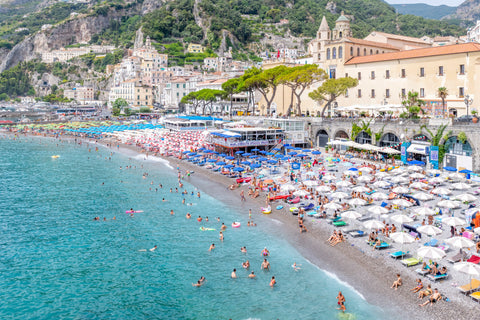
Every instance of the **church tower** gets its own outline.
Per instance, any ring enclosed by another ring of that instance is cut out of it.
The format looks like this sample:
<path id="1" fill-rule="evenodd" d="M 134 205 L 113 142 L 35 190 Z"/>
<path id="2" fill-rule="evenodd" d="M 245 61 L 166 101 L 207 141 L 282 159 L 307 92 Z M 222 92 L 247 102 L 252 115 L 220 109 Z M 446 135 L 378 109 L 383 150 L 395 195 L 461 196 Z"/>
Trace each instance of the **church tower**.
<path id="1" fill-rule="evenodd" d="M 326 19 L 324 15 L 323 17 L 320 26 L 317 32 L 317 40 L 331 40 L 331 31 L 329 27 Z"/>
<path id="2" fill-rule="evenodd" d="M 335 28 L 333 30 L 333 35 L 332 40 L 340 40 L 347 37 L 351 37 L 352 33 L 350 27 L 350 23 L 349 19 L 345 16 L 343 11 L 342 10 L 340 17 L 336 20 L 335 24 Z"/>

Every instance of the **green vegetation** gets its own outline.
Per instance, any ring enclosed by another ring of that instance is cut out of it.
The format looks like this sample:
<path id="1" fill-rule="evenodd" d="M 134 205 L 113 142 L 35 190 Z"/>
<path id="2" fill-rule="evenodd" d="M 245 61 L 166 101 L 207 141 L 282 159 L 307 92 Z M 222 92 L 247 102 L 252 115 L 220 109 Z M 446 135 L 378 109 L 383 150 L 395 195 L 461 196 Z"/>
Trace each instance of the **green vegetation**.
<path id="1" fill-rule="evenodd" d="M 367 121 L 363 120 L 362 119 L 360 124 L 358 124 L 354 122 L 352 123 L 352 127 L 351 140 L 354 142 L 359 133 L 360 133 L 363 131 L 369 135 L 370 136 L 372 136 L 372 130 L 370 127 L 370 125 L 373 119 L 371 119 Z"/>
<path id="2" fill-rule="evenodd" d="M 100 72 L 105 72 L 106 66 L 109 65 L 113 65 L 118 63 L 122 60 L 124 52 L 122 49 L 117 49 L 112 53 L 108 53 L 104 56 L 98 56 L 94 53 L 90 53 L 79 57 L 88 67 L 93 67 L 95 71 Z"/>
<path id="3" fill-rule="evenodd" d="M 419 93 L 415 91 L 409 91 L 407 95 L 402 102 L 402 105 L 406 108 L 406 112 L 402 113 L 399 117 L 406 118 L 418 118 L 418 114 L 425 111 L 421 107 L 425 105 L 425 101 L 420 99 L 419 97 Z"/>
<path id="4" fill-rule="evenodd" d="M 222 90 L 206 89 L 201 90 L 192 92 L 182 98 L 181 103 L 184 104 L 190 104 L 194 109 L 194 113 L 197 114 L 200 112 L 196 110 L 201 108 L 201 112 L 204 116 L 206 114 L 207 108 L 210 108 L 210 113 L 212 113 L 212 106 L 214 102 L 224 97 L 226 93 Z"/>
<path id="5" fill-rule="evenodd" d="M 320 87 L 313 91 L 309 93 L 309 97 L 313 100 L 319 103 L 326 101 L 326 103 L 321 112 L 321 117 L 323 117 L 326 110 L 330 107 L 331 103 L 335 101 L 338 97 L 345 94 L 349 88 L 352 88 L 358 85 L 358 80 L 350 77 L 345 77 L 343 78 L 333 79 L 329 79 L 322 83 Z"/>
<path id="6" fill-rule="evenodd" d="M 125 109 L 128 109 L 128 113 L 129 112 L 131 111 L 127 108 L 128 106 L 129 105 L 128 103 L 125 99 L 121 98 L 118 98 L 113 102 L 112 107 L 112 114 L 115 116 L 119 116 L 123 109 L 125 114 L 126 113 Z"/>
<path id="7" fill-rule="evenodd" d="M 132 16 L 123 16 L 118 19 L 111 19 L 108 27 L 100 33 L 93 35 L 90 41 L 90 44 L 94 44 L 111 43 L 116 46 L 119 47 L 129 48 L 133 46 L 133 42 L 135 37 L 135 33 L 141 25 L 142 17 L 139 15 L 134 15 Z"/>
<path id="8" fill-rule="evenodd" d="M 25 95 L 32 87 L 30 84 L 30 79 L 28 73 L 28 64 L 22 63 L 12 68 L 1 73 L 0 74 L 0 94 L 3 94 L 3 97 L 8 98 Z"/>

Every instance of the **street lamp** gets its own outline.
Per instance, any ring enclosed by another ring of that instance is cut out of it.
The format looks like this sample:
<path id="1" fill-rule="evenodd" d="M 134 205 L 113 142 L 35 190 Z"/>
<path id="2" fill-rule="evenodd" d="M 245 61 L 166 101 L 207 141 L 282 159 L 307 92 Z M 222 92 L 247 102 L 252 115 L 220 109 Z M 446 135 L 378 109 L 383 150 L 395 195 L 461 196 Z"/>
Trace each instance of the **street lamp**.
<path id="1" fill-rule="evenodd" d="M 473 102 L 473 98 L 469 98 L 471 97 L 468 95 L 466 95 L 464 101 L 464 102 L 466 105 L 466 109 L 467 113 L 466 111 L 467 117 L 469 113 L 469 104 L 470 106 Z"/>

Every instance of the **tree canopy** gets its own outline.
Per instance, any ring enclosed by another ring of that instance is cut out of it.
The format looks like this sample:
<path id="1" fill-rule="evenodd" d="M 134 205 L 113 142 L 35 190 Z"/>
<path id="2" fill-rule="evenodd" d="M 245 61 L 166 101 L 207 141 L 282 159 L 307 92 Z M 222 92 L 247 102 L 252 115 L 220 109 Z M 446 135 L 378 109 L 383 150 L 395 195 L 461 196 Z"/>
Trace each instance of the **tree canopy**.
<path id="1" fill-rule="evenodd" d="M 315 90 L 309 93 L 309 97 L 313 100 L 319 103 L 326 102 L 326 103 L 322 110 L 321 115 L 323 117 L 326 109 L 328 109 L 333 101 L 334 101 L 340 96 L 345 94 L 349 88 L 354 87 L 358 85 L 358 80 L 350 77 L 343 77 L 345 78 L 333 79 L 329 79 L 323 82 L 321 86 Z"/>

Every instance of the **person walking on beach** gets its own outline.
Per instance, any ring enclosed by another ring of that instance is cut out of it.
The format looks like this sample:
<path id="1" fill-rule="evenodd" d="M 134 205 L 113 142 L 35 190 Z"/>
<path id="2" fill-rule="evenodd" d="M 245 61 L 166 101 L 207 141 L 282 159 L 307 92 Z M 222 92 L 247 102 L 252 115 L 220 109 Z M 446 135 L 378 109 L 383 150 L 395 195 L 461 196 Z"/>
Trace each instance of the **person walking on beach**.
<path id="1" fill-rule="evenodd" d="M 341 312 L 344 312 L 346 311 L 345 302 L 345 298 L 342 293 L 341 291 L 340 291 L 337 296 L 337 303 L 339 306 L 340 307 L 336 309 L 343 311 Z"/>
<path id="2" fill-rule="evenodd" d="M 241 200 L 242 201 L 246 201 L 245 195 L 244 194 L 244 190 L 241 190 L 240 194 Z"/>

